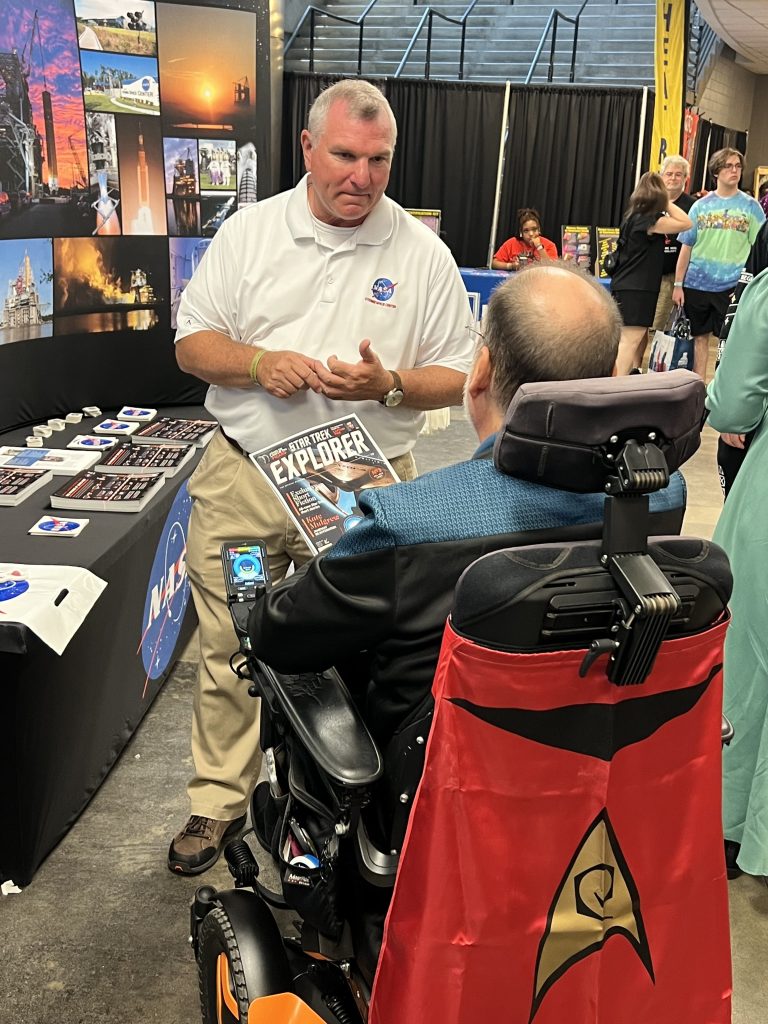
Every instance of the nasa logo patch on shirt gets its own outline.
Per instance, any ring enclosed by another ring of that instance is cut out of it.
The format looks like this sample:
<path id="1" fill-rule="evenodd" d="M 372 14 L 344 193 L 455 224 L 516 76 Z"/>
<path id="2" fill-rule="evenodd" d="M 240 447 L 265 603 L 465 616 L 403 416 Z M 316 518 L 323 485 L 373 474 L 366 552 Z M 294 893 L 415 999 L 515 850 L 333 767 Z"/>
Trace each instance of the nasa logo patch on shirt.
<path id="1" fill-rule="evenodd" d="M 390 301 L 393 296 L 398 282 L 392 282 L 389 278 L 379 277 L 373 283 L 371 289 L 371 297 L 366 297 L 366 301 L 377 305 L 386 306 L 390 308 L 397 308 L 396 304 Z"/>

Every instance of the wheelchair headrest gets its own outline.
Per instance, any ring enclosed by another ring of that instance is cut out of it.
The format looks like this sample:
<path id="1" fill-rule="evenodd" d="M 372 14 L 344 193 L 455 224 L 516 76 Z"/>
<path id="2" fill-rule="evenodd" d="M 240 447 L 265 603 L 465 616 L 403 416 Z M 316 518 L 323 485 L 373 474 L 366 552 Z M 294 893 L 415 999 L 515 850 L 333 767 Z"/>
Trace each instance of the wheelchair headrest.
<path id="1" fill-rule="evenodd" d="M 607 479 L 616 472 L 615 460 L 626 442 L 655 443 L 663 453 L 670 475 L 698 450 L 704 417 L 705 386 L 701 378 L 689 370 L 615 377 L 522 384 L 508 408 L 503 427 L 496 439 L 493 452 L 494 465 L 505 474 L 581 494 L 604 490 Z"/>

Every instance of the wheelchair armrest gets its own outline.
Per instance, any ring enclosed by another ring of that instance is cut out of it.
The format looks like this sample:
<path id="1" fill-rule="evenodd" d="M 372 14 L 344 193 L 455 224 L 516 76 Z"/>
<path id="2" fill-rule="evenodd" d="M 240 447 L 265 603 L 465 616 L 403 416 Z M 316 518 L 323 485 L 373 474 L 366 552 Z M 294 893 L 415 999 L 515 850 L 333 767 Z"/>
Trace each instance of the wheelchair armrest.
<path id="1" fill-rule="evenodd" d="M 362 787 L 372 785 L 382 775 L 383 761 L 379 751 L 338 672 L 332 668 L 321 673 L 279 674 L 260 660 L 255 659 L 262 685 L 272 692 L 265 695 L 271 706 L 277 705 L 299 741 L 322 771 L 343 786 Z"/>
<path id="2" fill-rule="evenodd" d="M 355 839 L 355 855 L 361 875 L 368 883 L 381 888 L 390 888 L 394 885 L 395 877 L 399 861 L 399 853 L 384 853 L 375 846 L 369 837 L 365 824 L 363 814 L 358 818 L 358 824 Z"/>

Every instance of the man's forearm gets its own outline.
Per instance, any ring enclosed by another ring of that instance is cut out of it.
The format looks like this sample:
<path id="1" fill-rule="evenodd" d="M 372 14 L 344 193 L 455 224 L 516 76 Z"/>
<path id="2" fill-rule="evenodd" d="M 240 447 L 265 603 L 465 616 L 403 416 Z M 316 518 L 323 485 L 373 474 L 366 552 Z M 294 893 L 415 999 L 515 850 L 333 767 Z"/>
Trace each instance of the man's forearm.
<path id="1" fill-rule="evenodd" d="M 438 409 L 462 404 L 466 374 L 446 367 L 438 366 L 428 366 L 408 370 L 396 369 L 402 380 L 404 393 L 403 406 L 420 410 Z"/>
<path id="2" fill-rule="evenodd" d="M 261 350 L 256 347 L 239 343 L 216 331 L 198 331 L 182 339 L 176 345 L 176 356 L 178 364 L 182 370 L 193 375 L 210 384 L 236 388 L 248 388 L 254 385 L 250 370 L 255 357 Z"/>

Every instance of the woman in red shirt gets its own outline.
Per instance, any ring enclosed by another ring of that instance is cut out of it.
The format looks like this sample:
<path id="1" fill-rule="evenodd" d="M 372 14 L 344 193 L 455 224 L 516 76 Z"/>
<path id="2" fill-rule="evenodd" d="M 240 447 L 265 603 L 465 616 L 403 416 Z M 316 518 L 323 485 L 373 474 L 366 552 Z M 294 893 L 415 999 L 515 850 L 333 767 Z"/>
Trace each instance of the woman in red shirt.
<path id="1" fill-rule="evenodd" d="M 494 255 L 492 262 L 492 269 L 511 271 L 521 269 L 529 262 L 550 259 L 555 261 L 558 257 L 557 248 L 553 242 L 541 236 L 541 226 L 540 217 L 536 209 L 525 208 L 518 210 L 518 235 L 505 241 Z"/>

